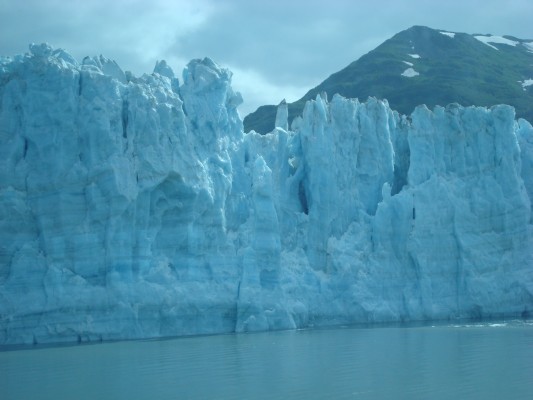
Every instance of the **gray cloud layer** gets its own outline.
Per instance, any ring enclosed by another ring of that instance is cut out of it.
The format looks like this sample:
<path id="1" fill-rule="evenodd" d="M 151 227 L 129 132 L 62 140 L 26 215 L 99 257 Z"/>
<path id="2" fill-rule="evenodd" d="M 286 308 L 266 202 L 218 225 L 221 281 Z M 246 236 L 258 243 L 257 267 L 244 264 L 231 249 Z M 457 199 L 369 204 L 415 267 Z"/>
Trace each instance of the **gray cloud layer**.
<path id="1" fill-rule="evenodd" d="M 500 0 L 442 1 L 417 0 L 403 1 L 382 0 L 378 2 L 351 0 L 283 0 L 260 1 L 244 0 L 145 1 L 63 0 L 0 0 L 0 55 L 10 55 L 26 51 L 28 43 L 46 41 L 57 47 L 63 47 L 79 59 L 86 55 L 103 54 L 118 61 L 121 66 L 136 73 L 151 72 L 156 60 L 165 58 L 178 73 L 189 59 L 207 56 L 234 71 L 235 86 L 242 91 L 246 104 L 240 109 L 244 115 L 264 103 L 277 103 L 284 97 L 294 101 L 310 88 L 356 59 L 396 33 L 413 25 L 422 25 L 459 32 L 504 34 L 533 39 L 533 2 L 526 0 L 504 1 Z"/>

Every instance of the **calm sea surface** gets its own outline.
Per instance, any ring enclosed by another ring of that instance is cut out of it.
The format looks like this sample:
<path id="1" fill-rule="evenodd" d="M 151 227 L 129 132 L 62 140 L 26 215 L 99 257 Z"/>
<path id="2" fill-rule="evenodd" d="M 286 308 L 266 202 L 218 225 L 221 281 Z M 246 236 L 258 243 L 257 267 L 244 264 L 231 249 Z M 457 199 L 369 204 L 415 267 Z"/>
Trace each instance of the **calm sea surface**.
<path id="1" fill-rule="evenodd" d="M 169 340 L 135 341 L 9 351 L 0 351 L 0 399 L 34 400 L 43 399 L 333 399 L 533 399 L 533 321 L 508 321 L 465 324 L 410 327 L 343 328 L 181 338 Z"/>

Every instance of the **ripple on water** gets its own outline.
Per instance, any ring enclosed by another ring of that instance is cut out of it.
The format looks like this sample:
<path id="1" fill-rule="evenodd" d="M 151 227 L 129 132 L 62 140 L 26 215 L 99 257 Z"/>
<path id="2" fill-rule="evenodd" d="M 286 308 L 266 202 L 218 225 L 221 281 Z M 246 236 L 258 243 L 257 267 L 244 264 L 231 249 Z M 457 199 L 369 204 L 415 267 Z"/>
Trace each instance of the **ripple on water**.
<path id="1" fill-rule="evenodd" d="M 432 399 L 466 398 L 473 399 L 502 398 L 533 399 L 533 323 L 529 321 L 493 321 L 487 322 L 446 325 L 434 324 L 427 326 L 323 329 L 180 338 L 168 340 L 134 341 L 63 347 L 40 348 L 29 351 L 0 351 L 0 396 L 1 400 L 74 398 L 79 399 L 236 399 L 319 399 L 328 398 L 387 399 L 391 398 Z"/>

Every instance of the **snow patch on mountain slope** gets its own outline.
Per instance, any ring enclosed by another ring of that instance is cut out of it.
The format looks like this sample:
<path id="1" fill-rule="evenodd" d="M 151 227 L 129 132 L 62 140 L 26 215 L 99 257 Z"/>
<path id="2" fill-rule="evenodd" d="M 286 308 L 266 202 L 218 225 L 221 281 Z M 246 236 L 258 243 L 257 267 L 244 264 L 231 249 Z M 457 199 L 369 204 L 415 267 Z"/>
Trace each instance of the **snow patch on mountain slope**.
<path id="1" fill-rule="evenodd" d="M 447 36 L 451 38 L 454 38 L 455 37 L 455 33 L 443 31 L 438 32 L 443 35 Z"/>
<path id="2" fill-rule="evenodd" d="M 499 49 L 495 46 L 494 46 L 489 43 L 504 44 L 512 46 L 516 46 L 519 42 L 504 38 L 505 37 L 489 35 L 488 36 L 480 35 L 474 35 L 474 38 L 494 49 L 498 50 Z"/>
<path id="3" fill-rule="evenodd" d="M 408 78 L 414 77 L 420 75 L 419 72 L 416 71 L 412 68 L 407 68 L 401 75 L 405 77 L 410 77 Z"/>
<path id="4" fill-rule="evenodd" d="M 533 52 L 533 42 L 522 42 L 522 45 L 526 47 L 527 48 L 529 52 Z"/>
<path id="5" fill-rule="evenodd" d="M 523 81 L 518 81 L 521 85 L 524 91 L 526 90 L 526 88 L 532 85 L 533 85 L 533 79 L 527 79 Z"/>

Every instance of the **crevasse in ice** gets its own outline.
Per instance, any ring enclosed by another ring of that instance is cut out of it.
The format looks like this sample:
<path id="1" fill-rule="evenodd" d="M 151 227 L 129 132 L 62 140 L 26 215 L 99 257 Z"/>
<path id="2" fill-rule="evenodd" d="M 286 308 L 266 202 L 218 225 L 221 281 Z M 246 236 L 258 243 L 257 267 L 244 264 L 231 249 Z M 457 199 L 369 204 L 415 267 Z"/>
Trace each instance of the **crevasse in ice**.
<path id="1" fill-rule="evenodd" d="M 281 103 L 275 131 L 267 135 L 245 134 L 237 108 L 243 98 L 231 88 L 231 73 L 208 59 L 190 61 L 180 83 L 164 60 L 157 63 L 153 74 L 136 77 L 102 56 L 84 59 L 80 64 L 64 51 L 45 45 L 32 45 L 28 55 L 0 59 L 0 344 L 136 338 L 290 328 L 366 321 L 394 321 L 503 316 L 527 316 L 533 309 L 533 238 L 531 207 L 533 192 L 533 127 L 525 120 L 515 121 L 513 108 L 504 105 L 486 108 L 451 105 L 430 110 L 421 105 L 409 116 L 398 115 L 385 102 L 371 98 L 365 103 L 336 96 L 308 102 L 303 113 L 288 129 L 285 105 Z"/>

